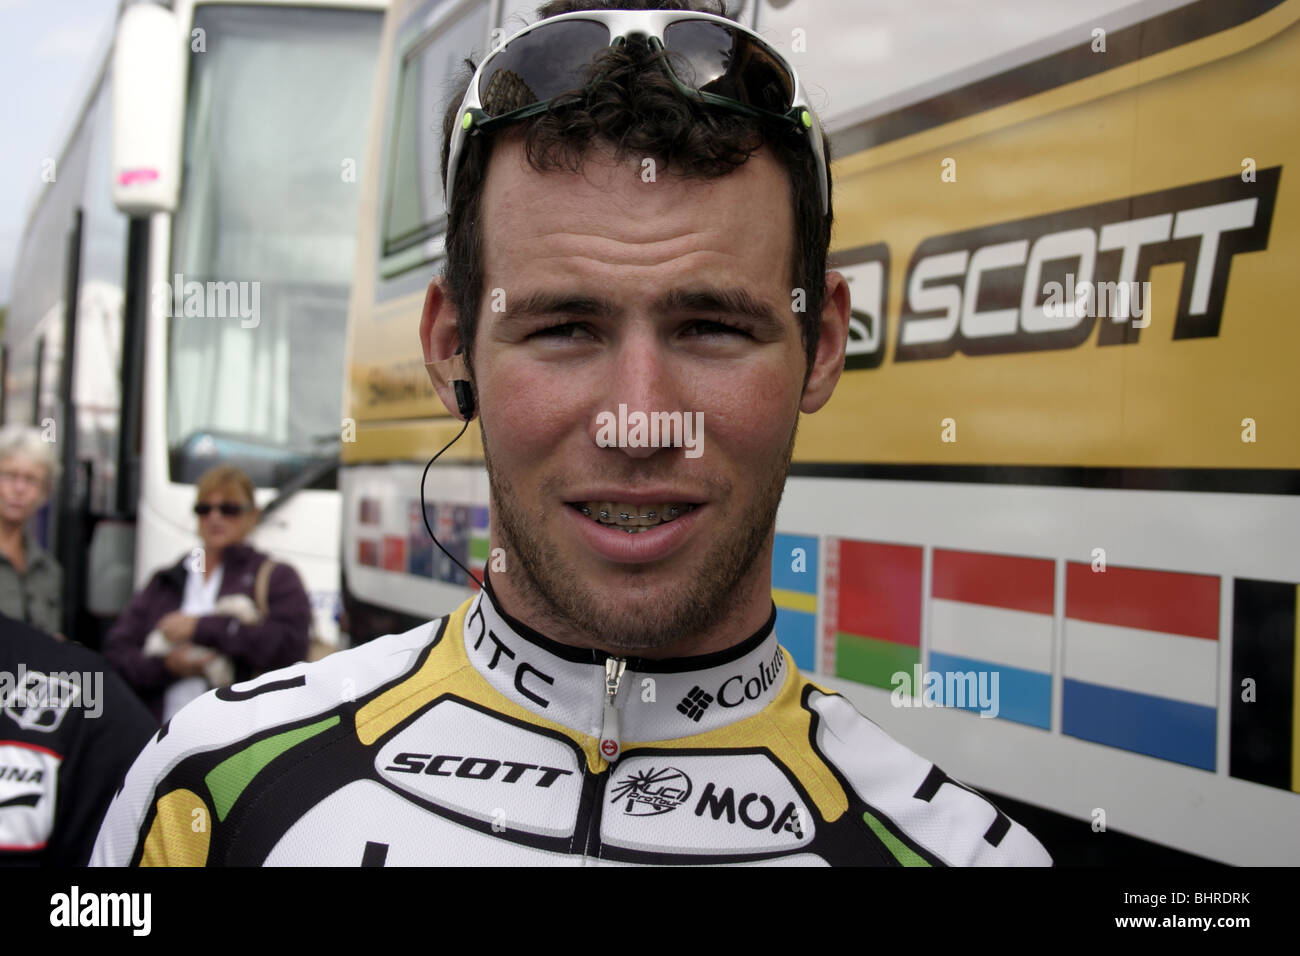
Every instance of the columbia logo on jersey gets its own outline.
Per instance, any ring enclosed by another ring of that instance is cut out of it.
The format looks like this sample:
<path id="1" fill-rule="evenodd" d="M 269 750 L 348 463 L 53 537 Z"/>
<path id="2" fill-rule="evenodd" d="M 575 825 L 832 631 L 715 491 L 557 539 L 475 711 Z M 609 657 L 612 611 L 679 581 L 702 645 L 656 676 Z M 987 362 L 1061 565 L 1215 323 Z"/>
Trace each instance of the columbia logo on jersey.
<path id="1" fill-rule="evenodd" d="M 703 690 L 700 686 L 696 685 L 689 691 L 677 705 L 677 710 L 687 717 L 698 723 L 709 706 L 714 701 L 714 697 Z"/>

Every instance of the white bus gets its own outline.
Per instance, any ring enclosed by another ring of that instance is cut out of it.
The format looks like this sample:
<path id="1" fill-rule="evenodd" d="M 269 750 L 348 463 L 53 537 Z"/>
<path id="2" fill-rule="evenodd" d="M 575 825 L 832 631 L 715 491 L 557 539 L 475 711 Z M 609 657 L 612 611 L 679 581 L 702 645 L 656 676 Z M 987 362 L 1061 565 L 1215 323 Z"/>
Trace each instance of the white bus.
<path id="1" fill-rule="evenodd" d="M 363 158 L 384 0 L 177 0 L 173 4 L 123 3 L 114 31 L 114 52 L 104 58 L 49 182 L 41 186 L 20 249 L 5 336 L 5 419 L 50 427 L 77 463 L 58 498 L 59 550 L 68 578 L 68 611 L 93 610 L 101 625 L 150 574 L 196 546 L 193 483 L 212 464 L 233 463 L 251 474 L 262 506 L 280 499 L 253 534 L 254 544 L 297 567 L 312 599 L 318 632 L 327 642 L 337 637 L 339 505 L 335 479 L 345 327 Z M 61 375 L 66 316 L 71 309 L 75 362 Z M 69 617 L 73 633 L 93 636 L 95 619 Z M 94 526 L 93 571 L 81 564 Z"/>
<path id="2" fill-rule="evenodd" d="M 1300 0 L 1101 0 L 918 4 L 906 0 L 748 0 L 738 16 L 790 53 L 831 136 L 836 220 L 831 263 L 849 278 L 855 311 L 845 372 L 829 405 L 803 421 L 777 524 L 773 576 L 778 635 L 801 667 L 948 773 L 990 793 L 1062 862 L 1300 864 L 1300 653 L 1297 608 L 1300 583 L 1300 326 L 1295 321 L 1300 205 L 1289 157 L 1300 155 Z M 529 1 L 402 0 L 388 12 L 362 210 L 348 349 L 347 415 L 357 421 L 356 441 L 343 444 L 344 598 L 362 637 L 441 615 L 465 598 L 465 576 L 427 540 L 418 489 L 424 462 L 460 431 L 426 383 L 417 333 L 424 288 L 440 267 L 444 226 L 437 126 L 463 56 L 482 52 L 521 26 Z M 430 470 L 427 514 L 442 543 L 474 570 L 488 560 L 488 488 L 476 424 Z"/>

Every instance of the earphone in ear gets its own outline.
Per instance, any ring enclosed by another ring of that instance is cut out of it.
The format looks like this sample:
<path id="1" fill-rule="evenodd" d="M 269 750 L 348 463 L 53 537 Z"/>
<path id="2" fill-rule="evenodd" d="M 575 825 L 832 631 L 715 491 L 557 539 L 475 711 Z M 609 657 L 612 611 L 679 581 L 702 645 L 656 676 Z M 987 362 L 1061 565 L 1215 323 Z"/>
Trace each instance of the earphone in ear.
<path id="1" fill-rule="evenodd" d="M 473 417 L 475 412 L 475 400 L 472 385 L 467 379 L 454 379 L 452 383 L 458 410 L 463 420 L 467 421 Z M 463 346 L 458 346 L 453 355 L 463 355 Z"/>
<path id="2" fill-rule="evenodd" d="M 426 362 L 425 367 L 431 384 L 437 389 L 449 377 L 453 388 L 458 415 L 467 422 L 476 414 L 476 401 L 472 384 L 467 378 L 451 378 L 457 373 L 468 375 L 468 370 L 463 358 L 457 358 L 463 355 L 463 348 L 458 347 L 450 360 Z"/>
<path id="3" fill-rule="evenodd" d="M 458 413 L 465 423 L 460 430 L 426 465 L 420 481 L 420 492 L 421 512 L 426 528 L 433 543 L 482 589 L 486 585 L 440 543 L 432 531 L 425 502 L 425 483 L 429 470 L 439 457 L 466 432 L 470 419 L 474 416 L 476 403 L 472 384 L 466 379 L 452 379 L 451 383 L 454 391 Z M 447 367 L 441 362 L 426 363 L 426 369 L 436 389 L 439 383 L 435 369 Z M 455 358 L 462 355 L 463 349 L 458 346 L 453 357 L 453 367 L 457 371 L 464 369 L 467 375 L 468 371 L 463 359 L 456 363 Z"/>
<path id="4" fill-rule="evenodd" d="M 471 384 L 467 380 L 457 379 L 452 382 L 458 410 L 462 418 L 467 421 L 475 415 L 475 401 Z"/>

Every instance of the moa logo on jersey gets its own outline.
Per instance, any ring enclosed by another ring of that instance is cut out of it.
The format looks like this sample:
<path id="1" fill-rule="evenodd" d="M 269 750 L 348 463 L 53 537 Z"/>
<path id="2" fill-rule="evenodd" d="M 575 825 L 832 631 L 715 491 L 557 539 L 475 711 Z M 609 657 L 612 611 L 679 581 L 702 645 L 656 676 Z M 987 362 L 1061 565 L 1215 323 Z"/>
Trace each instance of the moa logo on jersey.
<path id="1" fill-rule="evenodd" d="M 718 787 L 710 781 L 706 786 L 694 810 L 696 817 L 703 817 L 707 812 L 716 822 L 725 819 L 728 824 L 742 823 L 753 830 L 762 830 L 771 827 L 771 833 L 778 834 L 784 831 L 803 837 L 803 814 L 794 801 L 787 801 L 778 814 L 777 803 L 765 794 L 756 792 L 738 794 L 733 787 Z"/>
<path id="2" fill-rule="evenodd" d="M 649 767 L 624 777 L 615 784 L 611 791 L 610 804 L 624 803 L 624 813 L 633 816 L 657 815 L 672 811 L 689 799 L 693 788 L 690 779 L 685 773 L 672 767 L 657 768 Z"/>

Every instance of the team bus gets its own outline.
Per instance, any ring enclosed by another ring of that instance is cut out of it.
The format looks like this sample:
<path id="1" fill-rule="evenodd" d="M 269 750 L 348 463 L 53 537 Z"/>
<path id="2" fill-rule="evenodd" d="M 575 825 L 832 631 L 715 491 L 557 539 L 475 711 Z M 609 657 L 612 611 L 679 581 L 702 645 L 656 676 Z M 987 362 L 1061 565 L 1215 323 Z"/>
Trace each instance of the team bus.
<path id="1" fill-rule="evenodd" d="M 134 587 L 196 545 L 194 480 L 216 462 L 237 464 L 251 475 L 267 515 L 251 540 L 298 569 L 313 601 L 317 634 L 327 642 L 336 637 L 339 513 L 336 479 L 345 325 L 366 128 L 384 6 L 383 0 L 178 0 L 173 4 L 123 3 L 112 38 L 62 152 L 50 160 L 21 244 L 5 336 L 5 421 L 35 424 L 60 445 L 67 468 L 54 518 L 67 581 L 68 631 L 84 638 L 116 612 Z M 73 616 L 79 608 L 94 612 L 90 624 Z"/>
<path id="2" fill-rule="evenodd" d="M 1141 861 L 1297 864 L 1300 776 L 1300 654 L 1297 649 L 1300 518 L 1300 327 L 1293 319 L 1300 240 L 1297 172 L 1285 168 L 1300 152 L 1300 0 L 1095 0 L 953 5 L 928 18 L 913 4 L 822 0 L 750 0 L 738 16 L 787 51 L 814 94 L 832 145 L 836 216 L 832 263 L 850 280 L 854 312 L 845 371 L 830 405 L 803 420 L 777 525 L 773 581 L 778 633 L 800 667 L 847 697 L 902 742 L 1005 805 L 1064 863 Z M 444 221 L 436 130 L 461 56 L 486 50 L 519 27 L 529 3 L 414 0 L 394 4 L 386 18 L 349 317 L 346 408 L 356 439 L 342 444 L 343 594 L 357 638 L 397 629 L 451 610 L 467 594 L 465 576 L 426 539 L 418 487 L 423 464 L 459 431 L 424 379 L 417 333 L 424 287 L 441 266 Z M 477 573 L 488 560 L 488 487 L 475 427 L 432 468 L 427 515 L 440 540 Z"/>

